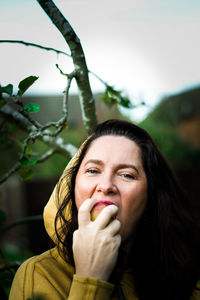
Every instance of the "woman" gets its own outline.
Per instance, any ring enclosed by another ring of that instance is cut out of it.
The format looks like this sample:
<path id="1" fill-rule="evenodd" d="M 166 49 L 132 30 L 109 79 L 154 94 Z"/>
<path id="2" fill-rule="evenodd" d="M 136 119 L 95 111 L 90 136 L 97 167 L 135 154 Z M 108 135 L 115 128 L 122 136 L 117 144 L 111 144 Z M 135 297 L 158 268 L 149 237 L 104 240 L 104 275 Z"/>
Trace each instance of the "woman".
<path id="1" fill-rule="evenodd" d="M 109 120 L 96 126 L 73 159 L 65 170 L 44 211 L 44 218 L 46 230 L 55 243 L 56 247 L 38 256 L 31 258 L 20 267 L 15 277 L 10 294 L 10 299 L 24 300 L 38 297 L 42 299 L 55 300 L 59 299 L 108 300 L 120 299 L 133 300 L 141 299 L 178 300 L 200 300 L 200 292 L 196 288 L 196 284 L 199 277 L 199 247 L 197 229 L 187 206 L 187 200 L 182 192 L 166 162 L 148 134 L 144 130 L 129 122 L 118 120 Z"/>

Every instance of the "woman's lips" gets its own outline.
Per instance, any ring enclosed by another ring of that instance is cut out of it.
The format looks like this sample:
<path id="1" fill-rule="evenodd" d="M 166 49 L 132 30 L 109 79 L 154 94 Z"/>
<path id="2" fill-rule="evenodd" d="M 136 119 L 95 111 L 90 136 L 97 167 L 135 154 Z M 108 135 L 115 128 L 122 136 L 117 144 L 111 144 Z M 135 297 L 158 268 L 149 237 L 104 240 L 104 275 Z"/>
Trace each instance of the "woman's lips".
<path id="1" fill-rule="evenodd" d="M 98 216 L 104 207 L 108 206 L 109 205 L 117 205 L 114 202 L 106 200 L 101 200 L 97 202 L 94 206 L 91 212 L 91 220 L 94 221 Z"/>

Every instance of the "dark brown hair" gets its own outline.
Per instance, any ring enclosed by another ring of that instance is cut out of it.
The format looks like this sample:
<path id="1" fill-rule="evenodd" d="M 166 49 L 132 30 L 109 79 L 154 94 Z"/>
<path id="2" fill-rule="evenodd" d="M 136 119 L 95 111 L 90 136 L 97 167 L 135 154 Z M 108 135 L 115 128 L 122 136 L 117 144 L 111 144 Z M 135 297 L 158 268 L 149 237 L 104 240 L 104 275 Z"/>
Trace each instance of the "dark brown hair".
<path id="1" fill-rule="evenodd" d="M 74 266 L 72 247 L 72 241 L 73 233 L 77 228 L 77 211 L 74 198 L 74 190 L 76 174 L 85 155 L 94 140 L 102 136 L 110 135 L 123 136 L 135 142 L 139 147 L 141 151 L 143 166 L 147 177 L 148 185 L 148 199 L 144 214 L 139 221 L 134 238 L 134 245 L 129 259 L 130 263 L 129 267 L 133 269 L 134 280 L 133 284 L 139 298 L 140 299 L 184 300 L 189 299 L 199 277 L 200 264 L 199 263 L 199 243 L 197 227 L 189 210 L 188 200 L 179 185 L 171 169 L 147 132 L 136 125 L 126 121 L 118 120 L 108 120 L 96 126 L 91 132 L 90 136 L 85 143 L 76 164 L 69 170 L 67 176 L 70 176 L 71 180 L 68 193 L 58 209 L 55 222 L 55 229 L 58 219 L 61 220 L 62 228 L 60 232 L 56 229 L 57 238 L 59 242 L 58 246 L 64 257 Z M 65 220 L 64 211 L 70 200 L 72 203 L 72 217 L 70 221 Z"/>

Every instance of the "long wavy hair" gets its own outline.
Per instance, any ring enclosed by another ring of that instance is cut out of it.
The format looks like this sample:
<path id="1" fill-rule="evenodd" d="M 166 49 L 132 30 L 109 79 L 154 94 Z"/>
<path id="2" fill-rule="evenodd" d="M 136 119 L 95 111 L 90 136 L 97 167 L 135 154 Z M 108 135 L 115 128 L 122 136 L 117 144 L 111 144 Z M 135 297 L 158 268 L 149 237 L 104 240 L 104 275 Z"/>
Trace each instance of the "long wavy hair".
<path id="1" fill-rule="evenodd" d="M 147 177 L 148 187 L 148 198 L 146 207 L 134 234 L 134 243 L 129 258 L 129 267 L 132 268 L 134 280 L 133 285 L 139 299 L 169 300 L 188 300 L 192 294 L 199 276 L 200 265 L 199 260 L 199 241 L 197 227 L 189 207 L 189 203 L 176 178 L 166 161 L 147 132 L 141 128 L 129 122 L 120 120 L 108 120 L 94 127 L 89 137 L 84 144 L 80 154 L 75 164 L 62 179 L 68 181 L 68 193 L 60 204 L 55 221 L 55 228 L 58 241 L 58 248 L 60 252 L 69 263 L 74 265 L 72 246 L 72 242 L 73 232 L 78 228 L 77 217 L 77 211 L 74 196 L 75 179 L 79 168 L 82 161 L 93 141 L 99 137 L 108 135 L 123 136 L 135 142 L 140 147 L 143 166 Z M 71 204 L 71 219 L 66 221 L 64 213 L 66 206 Z M 61 230 L 57 229 L 58 220 L 62 225 Z M 71 179 L 70 183 L 67 177 Z"/>

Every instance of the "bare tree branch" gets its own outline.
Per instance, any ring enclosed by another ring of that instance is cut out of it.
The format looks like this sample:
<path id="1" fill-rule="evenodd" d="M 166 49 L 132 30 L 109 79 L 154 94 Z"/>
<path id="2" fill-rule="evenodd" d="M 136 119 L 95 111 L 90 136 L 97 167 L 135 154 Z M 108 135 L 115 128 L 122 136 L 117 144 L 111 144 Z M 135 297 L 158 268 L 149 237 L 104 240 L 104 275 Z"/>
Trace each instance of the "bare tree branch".
<path id="1" fill-rule="evenodd" d="M 44 130 L 53 126 L 54 127 L 58 128 L 57 132 L 56 132 L 51 136 L 57 136 L 62 130 L 66 125 L 68 116 L 68 107 L 69 91 L 71 84 L 72 81 L 76 74 L 77 73 L 73 72 L 69 74 L 62 74 L 65 75 L 67 78 L 67 84 L 66 88 L 64 92 L 63 101 L 63 105 L 62 109 L 63 113 L 63 116 L 59 121 L 55 122 L 50 122 L 43 126 L 42 130 Z M 58 66 L 56 67 L 62 72 Z"/>
<path id="2" fill-rule="evenodd" d="M 62 154 L 68 157 L 68 156 L 72 157 L 76 152 L 77 148 L 71 144 L 66 143 L 61 137 L 55 137 L 51 136 L 51 132 L 47 130 L 45 130 L 43 134 L 42 132 L 39 138 L 39 139 L 54 149 L 56 149 L 57 152 Z M 9 105 L 6 104 L 0 109 L 0 113 L 9 118 L 16 123 L 24 130 L 29 133 L 33 132 L 37 132 L 37 128 L 30 123 L 30 121 L 19 112 Z"/>
<path id="3" fill-rule="evenodd" d="M 10 262 L 4 263 L 0 265 L 0 271 L 8 270 L 13 269 L 17 270 L 21 264 L 21 262 L 17 261 L 13 262 Z"/>
<path id="4" fill-rule="evenodd" d="M 0 110 L 0 112 L 6 119 L 10 119 L 16 123 L 24 130 L 29 134 L 24 141 L 23 149 L 21 154 L 21 158 L 26 157 L 26 152 L 29 142 L 39 139 L 49 145 L 51 149 L 45 154 L 41 156 L 37 162 L 38 163 L 42 162 L 51 156 L 56 152 L 64 155 L 65 156 L 71 157 L 75 154 L 77 149 L 73 145 L 65 143 L 62 138 L 58 137 L 59 133 L 67 126 L 68 108 L 68 103 L 69 91 L 72 81 L 75 76 L 75 71 L 70 74 L 66 75 L 67 79 L 67 85 L 64 93 L 63 102 L 63 117 L 56 122 L 52 122 L 47 124 L 43 126 L 33 119 L 28 114 L 23 112 L 23 104 L 21 112 L 15 108 L 7 104 L 3 105 Z M 6 181 L 11 175 L 20 170 L 24 166 L 21 166 L 20 162 L 16 162 L 14 166 L 0 179 L 0 184 Z M 50 127 L 56 127 L 55 133 L 47 129 Z"/>
<path id="5" fill-rule="evenodd" d="M 34 131 L 36 128 L 25 116 L 20 113 L 15 109 L 9 105 L 7 104 L 5 104 L 0 110 L 0 114 L 6 116 L 7 120 L 14 121 L 17 125 L 18 123 L 19 127 L 28 132 Z"/>
<path id="6" fill-rule="evenodd" d="M 2 184 L 4 182 L 12 175 L 16 172 L 20 170 L 21 168 L 22 170 L 22 167 L 18 161 L 17 163 L 15 163 L 13 167 L 2 177 L 0 179 L 0 184 Z M 55 149 L 52 148 L 45 153 L 41 155 L 37 161 L 37 165 L 39 163 L 43 163 L 45 161 L 50 157 L 52 156 L 57 152 L 59 152 Z"/>
<path id="7" fill-rule="evenodd" d="M 29 42 L 27 42 L 19 40 L 0 40 L 0 43 L 13 43 L 22 44 L 26 46 L 31 46 L 39 48 L 44 50 L 56 52 L 57 54 L 61 54 L 65 55 L 69 57 L 71 57 L 71 55 L 65 52 L 55 49 L 56 48 L 47 47 L 37 44 Z"/>
<path id="8" fill-rule="evenodd" d="M 56 153 L 56 149 L 51 149 L 49 150 L 41 156 L 37 162 L 37 163 L 41 163 L 45 161 L 50 157 L 54 155 Z"/>
<path id="9" fill-rule="evenodd" d="M 2 178 L 0 178 L 0 184 L 1 184 L 6 181 L 9 177 L 19 170 L 20 170 L 21 166 L 20 165 L 18 161 Z"/>
<path id="10" fill-rule="evenodd" d="M 39 221 L 43 220 L 43 216 L 41 215 L 37 215 L 33 216 L 30 216 L 22 218 L 10 224 L 6 225 L 0 227 L 0 232 L 4 232 L 11 229 L 16 226 L 25 224 L 35 221 Z"/>
<path id="11" fill-rule="evenodd" d="M 76 78 L 77 84 L 79 91 L 79 95 L 82 112 L 83 121 L 87 132 L 97 123 L 97 119 L 95 107 L 95 101 L 91 89 L 88 76 L 88 71 L 87 67 L 84 53 L 79 39 L 73 29 L 69 23 L 61 13 L 54 3 L 50 0 L 36 0 L 47 14 L 51 20 L 61 33 L 62 34 L 70 49 L 76 73 Z"/>
<path id="12" fill-rule="evenodd" d="M 71 55 L 66 52 L 53 48 L 49 47 L 42 46 L 42 45 L 29 42 L 18 40 L 0 40 L 0 43 L 11 43 L 22 44 L 26 46 L 31 46 L 39 48 L 44 50 L 56 52 L 58 54 L 62 54 L 67 56 L 71 58 L 72 58 Z M 108 85 L 106 82 L 95 73 L 92 71 L 88 69 L 88 72 L 92 74 L 95 77 L 104 85 L 107 87 Z"/>

